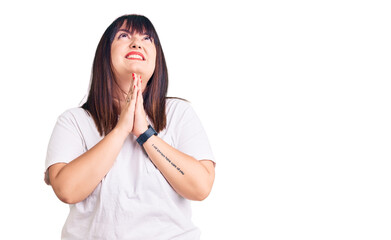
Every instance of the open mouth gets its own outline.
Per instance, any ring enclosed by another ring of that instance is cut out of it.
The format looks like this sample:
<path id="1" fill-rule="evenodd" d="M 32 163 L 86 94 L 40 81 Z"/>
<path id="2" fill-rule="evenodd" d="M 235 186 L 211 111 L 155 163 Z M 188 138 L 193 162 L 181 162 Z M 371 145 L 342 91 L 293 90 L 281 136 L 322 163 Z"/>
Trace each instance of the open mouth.
<path id="1" fill-rule="evenodd" d="M 145 59 L 145 58 L 142 54 L 138 52 L 132 51 L 133 52 L 129 52 L 125 57 L 125 58 L 135 60 L 139 60 L 144 61 Z"/>

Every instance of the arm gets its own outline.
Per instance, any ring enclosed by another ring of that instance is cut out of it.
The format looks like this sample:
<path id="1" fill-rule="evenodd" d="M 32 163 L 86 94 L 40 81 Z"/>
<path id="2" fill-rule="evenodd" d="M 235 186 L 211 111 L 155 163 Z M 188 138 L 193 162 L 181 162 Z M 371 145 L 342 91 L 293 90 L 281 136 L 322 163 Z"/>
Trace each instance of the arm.
<path id="1" fill-rule="evenodd" d="M 126 102 L 116 127 L 97 144 L 92 148 L 69 163 L 58 163 L 53 165 L 48 169 L 50 182 L 56 195 L 64 202 L 71 204 L 79 202 L 89 196 L 100 182 L 109 171 L 114 163 L 122 147 L 125 140 L 130 133 L 133 127 L 134 113 L 138 86 L 134 85 L 133 88 L 135 90 L 129 92 L 127 97 L 131 97 L 130 101 Z"/>
<path id="2" fill-rule="evenodd" d="M 165 142 L 160 138 L 156 136 L 151 136 L 143 145 L 144 148 L 152 161 L 175 190 L 179 194 L 185 198 L 192 200 L 196 200 L 200 201 L 205 199 L 209 194 L 213 185 L 215 175 L 213 163 L 210 161 L 199 161 L 188 155 L 177 150 Z"/>
<path id="3" fill-rule="evenodd" d="M 206 198 L 209 194 L 212 188 L 215 176 L 214 165 L 212 161 L 202 160 L 200 161 L 174 148 L 157 136 L 151 136 L 143 145 L 144 148 L 151 160 L 178 194 L 187 199 L 200 201 Z M 146 120 L 146 116 L 143 105 L 143 98 L 140 90 L 137 97 L 134 116 L 135 120 L 132 132 L 137 138 L 148 129 L 148 123 Z M 140 88 L 141 88 L 140 80 L 138 83 Z"/>
<path id="4" fill-rule="evenodd" d="M 127 136 L 124 132 L 114 129 L 91 149 L 69 163 L 59 163 L 52 165 L 49 169 L 49 174 L 50 182 L 57 197 L 62 201 L 69 204 L 73 204 L 83 200 L 92 193 L 92 192 L 111 168 L 122 147 L 123 143 Z"/>

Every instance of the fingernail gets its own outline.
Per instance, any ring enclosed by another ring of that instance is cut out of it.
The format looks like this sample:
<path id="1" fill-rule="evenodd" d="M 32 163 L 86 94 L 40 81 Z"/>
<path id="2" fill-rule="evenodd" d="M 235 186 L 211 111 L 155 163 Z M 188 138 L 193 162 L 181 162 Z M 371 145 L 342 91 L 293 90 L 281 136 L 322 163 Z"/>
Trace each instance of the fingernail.
<path id="1" fill-rule="evenodd" d="M 132 73 L 133 80 L 135 78 L 134 73 Z"/>

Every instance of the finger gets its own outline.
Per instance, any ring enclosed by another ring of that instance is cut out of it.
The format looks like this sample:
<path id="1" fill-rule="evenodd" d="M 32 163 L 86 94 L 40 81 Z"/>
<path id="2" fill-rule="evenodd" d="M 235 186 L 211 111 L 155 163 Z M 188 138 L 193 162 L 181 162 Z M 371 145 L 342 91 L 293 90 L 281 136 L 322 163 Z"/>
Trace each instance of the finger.
<path id="1" fill-rule="evenodd" d="M 134 87 L 133 88 L 134 84 L 134 73 L 132 73 L 133 84 L 131 84 L 130 83 L 129 88 L 126 98 L 129 98 L 130 100 Z"/>
<path id="2" fill-rule="evenodd" d="M 137 85 L 137 74 L 133 73 L 132 74 L 132 78 L 133 80 L 129 90 L 132 91 L 134 90 L 134 87 L 133 86 Z"/>
<path id="3" fill-rule="evenodd" d="M 138 112 L 142 111 L 143 107 L 142 91 L 141 90 L 140 85 L 139 83 L 136 87 L 137 89 L 137 93 L 135 94 L 136 96 L 136 102 L 135 109 L 136 107 L 136 112 Z"/>
<path id="4" fill-rule="evenodd" d="M 141 91 L 141 81 L 142 83 L 141 79 L 141 75 L 138 75 L 138 81 L 137 82 L 138 86 L 140 89 Z"/>
<path id="5" fill-rule="evenodd" d="M 140 102 L 139 95 L 140 89 L 138 85 L 136 87 L 137 91 L 135 91 L 135 94 L 134 94 L 136 98 L 136 108 L 140 107 L 139 106 L 139 100 Z"/>
<path id="6" fill-rule="evenodd" d="M 142 103 L 143 98 L 142 100 L 142 82 L 141 77 L 142 76 L 139 77 L 138 86 L 139 90 L 138 97 L 140 97 L 141 99 L 140 99 Z"/>
<path id="7" fill-rule="evenodd" d="M 129 92 L 126 97 L 125 100 L 125 101 L 127 105 L 130 101 L 132 97 L 133 93 L 134 92 L 130 91 Z"/>
<path id="8" fill-rule="evenodd" d="M 137 97 L 137 103 L 141 105 L 138 106 L 143 107 L 143 98 L 142 91 L 141 87 L 139 87 Z"/>
<path id="9" fill-rule="evenodd" d="M 135 93 L 136 84 L 136 80 L 135 82 L 136 77 L 134 73 L 132 73 L 133 82 L 134 83 L 130 85 L 129 90 L 125 99 L 126 103 L 129 103 L 131 101 L 134 91 Z"/>
<path id="10" fill-rule="evenodd" d="M 136 95 L 137 90 L 135 89 L 138 87 L 134 86 L 134 89 L 131 94 L 126 100 L 126 107 L 132 111 L 130 112 L 133 112 L 135 108 L 136 104 L 137 97 L 136 99 L 136 97 L 137 93 Z"/>
<path id="11" fill-rule="evenodd" d="M 136 99 L 138 90 L 138 86 L 136 84 L 133 86 L 133 90 L 131 96 L 131 100 Z"/>
<path id="12" fill-rule="evenodd" d="M 140 89 L 142 85 L 142 83 L 141 74 L 139 79 L 140 85 Z"/>

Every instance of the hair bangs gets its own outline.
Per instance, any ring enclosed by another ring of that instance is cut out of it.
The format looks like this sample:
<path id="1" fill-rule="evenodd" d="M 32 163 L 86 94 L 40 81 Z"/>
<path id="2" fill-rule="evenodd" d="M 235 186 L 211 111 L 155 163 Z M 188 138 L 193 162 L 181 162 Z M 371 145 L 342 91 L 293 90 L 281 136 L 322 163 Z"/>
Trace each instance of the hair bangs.
<path id="1" fill-rule="evenodd" d="M 125 30 L 127 30 L 132 34 L 136 33 L 144 35 L 148 35 L 153 41 L 154 42 L 158 41 L 157 33 L 156 32 L 152 24 L 149 19 L 141 15 L 126 15 L 117 19 L 117 21 L 115 24 L 115 28 L 111 39 L 114 39 L 115 36 L 121 28 L 125 27 Z"/>

